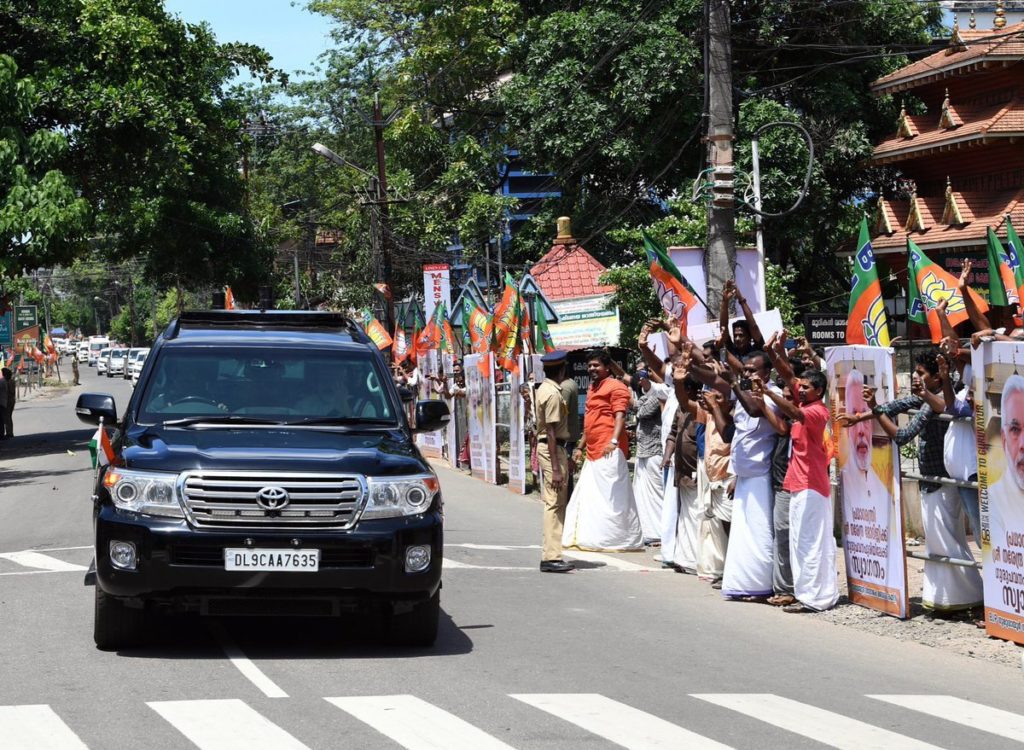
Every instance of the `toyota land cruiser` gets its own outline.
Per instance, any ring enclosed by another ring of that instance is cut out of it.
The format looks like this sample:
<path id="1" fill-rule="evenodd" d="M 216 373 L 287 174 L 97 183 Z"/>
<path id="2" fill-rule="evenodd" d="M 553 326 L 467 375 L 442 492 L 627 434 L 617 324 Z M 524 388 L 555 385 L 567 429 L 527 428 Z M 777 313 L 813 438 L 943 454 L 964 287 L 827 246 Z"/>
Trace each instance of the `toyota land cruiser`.
<path id="1" fill-rule="evenodd" d="M 113 462 L 99 471 L 93 496 L 95 537 L 95 643 L 106 650 L 139 644 L 150 630 L 151 618 L 165 612 L 193 611 L 207 615 L 311 615 L 372 614 L 384 618 L 390 639 L 405 645 L 431 645 L 437 634 L 442 557 L 442 499 L 437 477 L 415 447 L 403 404 L 381 355 L 359 326 L 342 314 L 271 311 L 184 312 L 155 342 L 124 412 L 119 416 L 112 395 L 83 393 L 75 409 L 81 421 L 113 427 Z M 439 429 L 450 417 L 442 401 L 416 403 L 416 430 Z"/>

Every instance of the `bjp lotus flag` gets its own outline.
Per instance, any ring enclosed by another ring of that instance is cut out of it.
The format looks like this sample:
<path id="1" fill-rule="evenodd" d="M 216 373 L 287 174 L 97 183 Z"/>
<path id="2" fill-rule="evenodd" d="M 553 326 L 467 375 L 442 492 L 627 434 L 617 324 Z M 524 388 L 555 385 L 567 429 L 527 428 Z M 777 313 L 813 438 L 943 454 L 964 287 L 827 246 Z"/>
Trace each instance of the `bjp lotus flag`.
<path id="1" fill-rule="evenodd" d="M 405 329 L 396 323 L 395 333 L 393 338 L 394 342 L 393 347 L 393 359 L 396 364 L 402 363 L 409 355 L 409 347 Z"/>
<path id="2" fill-rule="evenodd" d="M 231 310 L 235 309 L 235 302 L 232 290 L 230 286 L 225 287 L 225 310 Z"/>
<path id="3" fill-rule="evenodd" d="M 1005 306 L 1019 306 L 1020 302 L 1021 289 L 1024 285 L 1024 271 L 1021 267 L 1019 257 L 1011 242 L 1010 247 L 1004 247 L 990 226 L 987 232 L 987 244 L 989 268 L 989 300 L 992 305 Z M 993 273 L 993 269 L 998 269 L 998 273 Z"/>
<path id="4" fill-rule="evenodd" d="M 436 306 L 434 319 L 436 328 L 438 332 L 438 347 L 442 352 L 455 353 L 455 338 L 454 333 L 446 314 L 446 307 L 443 300 Z"/>
<path id="5" fill-rule="evenodd" d="M 520 308 L 520 297 L 513 280 L 510 274 L 506 272 L 505 283 L 505 289 L 501 300 L 495 308 L 493 318 L 493 329 L 492 348 L 496 355 L 497 364 L 510 372 L 518 373 L 518 355 L 521 350 L 521 342 L 519 330 L 522 315 Z"/>
<path id="6" fill-rule="evenodd" d="M 644 231 L 642 236 L 650 268 L 650 272 L 655 292 L 663 309 L 670 318 L 679 321 L 685 336 L 689 311 L 695 307 L 697 300 L 695 292 L 684 279 L 665 249 Z"/>
<path id="7" fill-rule="evenodd" d="M 373 343 L 381 350 L 386 349 L 392 345 L 393 341 L 391 336 L 384 327 L 373 315 L 369 309 L 364 308 L 361 313 L 363 321 L 363 326 L 365 331 Z"/>
<path id="8" fill-rule="evenodd" d="M 947 301 L 946 315 L 953 327 L 969 319 L 963 295 L 958 291 L 958 280 L 929 259 L 913 241 L 908 238 L 908 319 L 921 324 L 928 323 L 933 343 L 938 343 L 942 337 L 937 308 L 942 299 Z M 974 290 L 968 289 L 971 298 L 979 311 L 984 312 L 988 310 L 988 305 Z"/>
<path id="9" fill-rule="evenodd" d="M 862 218 L 857 249 L 853 259 L 854 270 L 852 278 L 846 338 L 846 343 L 888 347 L 890 342 L 886 313 L 866 219 Z"/>
<path id="10" fill-rule="evenodd" d="M 45 349 L 48 353 L 52 354 L 56 352 L 56 348 L 48 332 L 44 336 L 43 344 Z"/>

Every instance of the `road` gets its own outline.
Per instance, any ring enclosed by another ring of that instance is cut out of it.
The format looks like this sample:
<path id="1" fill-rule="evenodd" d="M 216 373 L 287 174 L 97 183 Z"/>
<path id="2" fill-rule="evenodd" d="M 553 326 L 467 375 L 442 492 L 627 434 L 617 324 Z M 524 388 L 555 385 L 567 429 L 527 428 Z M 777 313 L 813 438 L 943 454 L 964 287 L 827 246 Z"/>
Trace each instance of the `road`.
<path id="1" fill-rule="evenodd" d="M 294 620 L 167 620 L 147 649 L 104 654 L 91 643 L 93 591 L 82 583 L 91 555 L 89 429 L 74 418 L 73 398 L 84 389 L 112 392 L 123 409 L 131 385 L 83 370 L 83 389 L 25 403 L 15 411 L 17 438 L 0 444 L 0 632 L 4 633 L 0 673 L 0 748 L 390 748 L 480 750 L 503 748 L 840 748 L 1019 747 L 1024 740 L 1024 700 L 1019 670 L 748 604 L 725 601 L 696 579 L 656 569 L 649 555 L 590 555 L 572 575 L 539 574 L 540 504 L 439 468 L 446 499 L 446 563 L 441 634 L 435 649 L 394 651 L 350 623 Z"/>

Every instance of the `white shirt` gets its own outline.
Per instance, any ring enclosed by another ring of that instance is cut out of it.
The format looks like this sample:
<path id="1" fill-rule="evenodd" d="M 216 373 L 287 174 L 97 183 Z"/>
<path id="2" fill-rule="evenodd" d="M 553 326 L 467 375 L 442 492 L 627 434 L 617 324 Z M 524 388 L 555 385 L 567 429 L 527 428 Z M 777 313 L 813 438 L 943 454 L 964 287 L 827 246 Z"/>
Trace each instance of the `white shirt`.
<path id="1" fill-rule="evenodd" d="M 735 433 L 732 443 L 732 458 L 735 475 L 739 477 L 750 477 L 763 476 L 771 471 L 771 458 L 775 445 L 777 435 L 766 417 L 751 417 L 746 411 L 742 402 L 737 398 L 735 404 L 733 419 L 735 427 Z M 772 409 L 777 412 L 777 407 L 765 396 L 764 401 L 766 409 Z M 782 393 L 775 385 L 768 385 L 769 389 L 776 393 Z"/>

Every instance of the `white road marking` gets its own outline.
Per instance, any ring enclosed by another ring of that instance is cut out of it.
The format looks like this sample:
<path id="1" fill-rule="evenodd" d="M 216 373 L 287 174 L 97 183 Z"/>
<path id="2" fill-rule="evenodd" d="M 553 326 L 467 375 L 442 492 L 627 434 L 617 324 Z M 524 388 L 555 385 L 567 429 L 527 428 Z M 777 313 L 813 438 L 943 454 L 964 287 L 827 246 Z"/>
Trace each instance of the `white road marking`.
<path id="1" fill-rule="evenodd" d="M 658 717 L 598 694 L 513 694 L 512 697 L 578 726 L 593 734 L 630 750 L 678 750 L 683 747 L 689 750 L 730 750 L 727 746 L 673 724 Z"/>
<path id="2" fill-rule="evenodd" d="M 91 545 L 52 548 L 42 548 L 36 549 L 33 551 L 40 552 L 69 551 L 93 549 L 95 545 Z"/>
<path id="3" fill-rule="evenodd" d="M 19 706 L 0 706 L 0 745 L 6 750 L 87 750 L 87 746 L 81 740 L 48 705 L 23 705 Z"/>
<path id="4" fill-rule="evenodd" d="M 146 703 L 157 713 L 193 743 L 202 750 L 310 750 L 305 745 L 242 701 L 237 699 L 218 700 L 166 701 Z"/>
<path id="5" fill-rule="evenodd" d="M 963 725 L 1020 742 L 1024 742 L 1024 716 L 946 695 L 869 695 L 868 697 Z"/>
<path id="6" fill-rule="evenodd" d="M 692 694 L 693 697 L 730 709 L 816 741 L 827 746 L 847 750 L 936 750 L 936 746 L 829 711 L 793 700 L 771 694 Z"/>
<path id="7" fill-rule="evenodd" d="M 523 566 L 488 566 L 465 563 L 445 557 L 442 564 L 444 569 L 466 569 L 489 570 L 518 571 L 533 570 L 536 568 Z"/>
<path id="8" fill-rule="evenodd" d="M 443 545 L 446 547 L 454 547 L 481 550 L 492 550 L 507 551 L 531 549 L 541 549 L 541 545 L 495 545 L 467 543 L 451 543 Z"/>
<path id="9" fill-rule="evenodd" d="M 414 696 L 407 695 L 325 698 L 329 702 L 370 726 L 409 750 L 513 750 L 508 745 L 452 714 Z"/>
<path id="10" fill-rule="evenodd" d="M 17 571 L 0 573 L 0 576 L 21 576 L 26 575 L 47 574 L 59 572 L 67 572 L 65 571 L 41 570 L 29 570 L 27 571 Z"/>
<path id="11" fill-rule="evenodd" d="M 570 550 L 563 550 L 563 556 L 570 559 L 588 562 L 601 563 L 619 570 L 632 572 L 645 571 L 654 572 L 668 569 L 650 567 L 631 562 L 621 559 L 613 554 L 608 554 L 588 551 Z"/>
<path id="12" fill-rule="evenodd" d="M 48 571 L 57 572 L 86 571 L 88 567 L 80 565 L 69 563 L 39 552 L 28 550 L 16 552 L 0 553 L 0 558 L 8 560 L 16 564 L 31 568 L 35 568 Z"/>
<path id="13" fill-rule="evenodd" d="M 266 696 L 272 698 L 288 698 L 287 694 L 252 662 L 234 642 L 219 623 L 212 623 L 210 628 L 227 656 L 233 665 Z"/>

